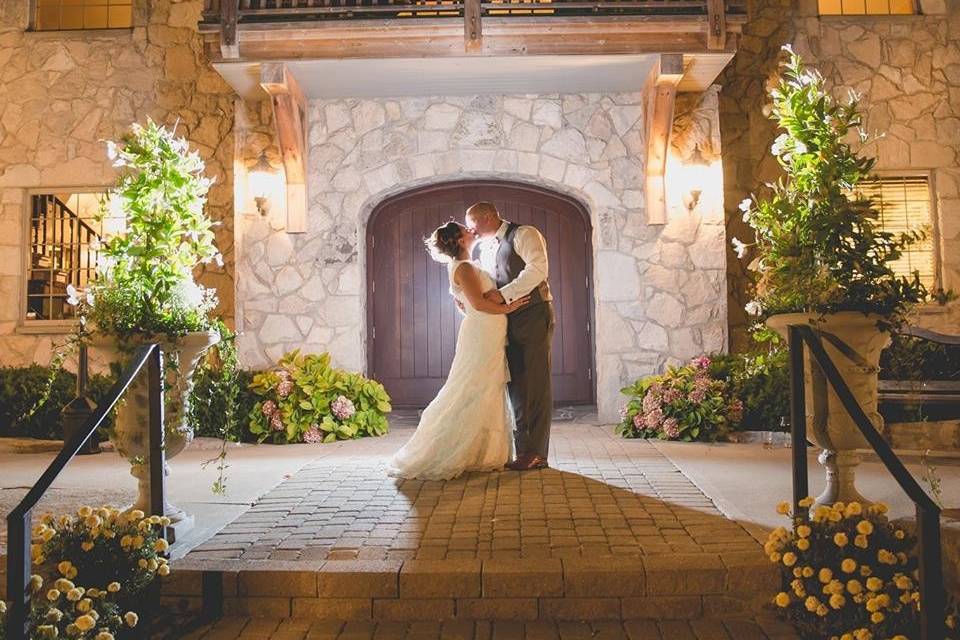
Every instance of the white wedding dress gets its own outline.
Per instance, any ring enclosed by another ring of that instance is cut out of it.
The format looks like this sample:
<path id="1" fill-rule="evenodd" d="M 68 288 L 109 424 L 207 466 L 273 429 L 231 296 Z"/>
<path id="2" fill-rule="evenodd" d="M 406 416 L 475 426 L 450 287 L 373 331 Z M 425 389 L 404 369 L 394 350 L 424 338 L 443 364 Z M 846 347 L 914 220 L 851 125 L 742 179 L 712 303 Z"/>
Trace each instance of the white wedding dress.
<path id="1" fill-rule="evenodd" d="M 389 464 L 389 474 L 396 477 L 435 480 L 452 479 L 467 471 L 487 471 L 501 469 L 512 456 L 514 421 L 507 394 L 508 369 L 505 352 L 507 315 L 487 314 L 474 309 L 454 281 L 453 274 L 462 263 L 478 271 L 484 291 L 495 288 L 495 283 L 489 275 L 469 261 L 455 261 L 447 265 L 451 295 L 464 305 L 465 314 L 458 334 L 454 358 L 446 381 L 434 399 L 424 410 L 414 435 L 393 457 Z"/>

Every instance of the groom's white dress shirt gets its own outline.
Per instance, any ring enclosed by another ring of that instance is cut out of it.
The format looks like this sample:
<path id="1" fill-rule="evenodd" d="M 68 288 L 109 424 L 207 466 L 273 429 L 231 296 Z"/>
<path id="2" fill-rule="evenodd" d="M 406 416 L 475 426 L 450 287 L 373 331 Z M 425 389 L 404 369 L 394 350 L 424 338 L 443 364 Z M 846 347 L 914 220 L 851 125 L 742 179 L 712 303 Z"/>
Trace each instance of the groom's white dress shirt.
<path id="1" fill-rule="evenodd" d="M 535 288 L 548 279 L 549 270 L 547 252 L 543 236 L 534 226 L 521 225 L 514 235 L 514 251 L 525 261 L 525 266 L 514 280 L 499 289 L 505 301 L 510 303 L 531 293 Z M 495 276 L 497 254 L 500 243 L 508 229 L 508 223 L 503 221 L 495 237 L 483 241 L 480 250 L 481 267 L 490 274 Z"/>

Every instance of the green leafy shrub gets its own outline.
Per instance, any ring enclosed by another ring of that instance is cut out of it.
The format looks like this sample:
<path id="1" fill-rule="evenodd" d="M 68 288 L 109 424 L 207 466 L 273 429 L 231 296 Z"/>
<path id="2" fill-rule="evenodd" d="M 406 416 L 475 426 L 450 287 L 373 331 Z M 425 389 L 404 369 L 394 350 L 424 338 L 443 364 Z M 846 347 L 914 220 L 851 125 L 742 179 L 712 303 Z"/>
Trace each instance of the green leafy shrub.
<path id="1" fill-rule="evenodd" d="M 754 275 L 755 297 L 747 306 L 748 313 L 762 317 L 780 313 L 799 312 L 827 313 L 851 311 L 880 314 L 893 324 L 899 324 L 910 307 L 928 297 L 916 271 L 910 278 L 896 275 L 891 265 L 911 242 L 922 236 L 922 230 L 896 235 L 882 230 L 878 209 L 870 200 L 852 195 L 859 183 L 870 176 L 876 160 L 858 154 L 848 141 L 850 133 L 859 133 L 860 142 L 865 143 L 858 96 L 852 92 L 847 103 L 839 103 L 827 91 L 821 74 L 805 69 L 801 59 L 787 45 L 788 59 L 783 63 L 780 81 L 772 91 L 771 117 L 782 131 L 771 150 L 785 174 L 771 186 L 765 200 L 747 199 L 740 205 L 744 221 L 753 228 L 755 240 L 751 245 L 734 238 L 732 242 L 739 258 L 748 257 Z"/>
<path id="2" fill-rule="evenodd" d="M 888 380 L 922 381 L 933 380 L 943 381 L 960 380 L 960 347 L 953 345 L 945 345 L 914 337 L 894 333 L 892 343 L 881 355 L 880 364 L 880 378 Z"/>
<path id="3" fill-rule="evenodd" d="M 684 367 L 670 367 L 664 374 L 646 377 L 620 391 L 631 398 L 623 410 L 623 419 L 616 429 L 619 435 L 630 438 L 653 438 L 690 441 L 708 441 L 716 439 L 741 419 L 742 403 L 731 394 L 731 389 L 727 382 L 713 377 L 710 372 L 711 360 L 700 356 Z"/>
<path id="4" fill-rule="evenodd" d="M 221 323 L 216 326 L 220 334 L 220 342 L 210 349 L 194 373 L 194 385 L 189 405 L 188 420 L 196 435 L 224 439 L 228 441 L 240 441 L 246 433 L 245 422 L 258 398 L 249 388 L 254 374 L 239 368 L 235 343 L 236 335 Z"/>
<path id="5" fill-rule="evenodd" d="M 390 399 L 382 385 L 361 375 L 331 367 L 329 354 L 313 355 L 302 355 L 295 349 L 281 359 L 276 370 L 258 373 L 253 378 L 249 388 L 260 398 L 249 415 L 249 430 L 261 441 L 268 440 L 275 443 L 309 442 L 314 443 L 381 435 L 388 431 L 386 414 L 391 411 Z"/>
<path id="6" fill-rule="evenodd" d="M 781 418 L 789 416 L 789 355 L 786 349 L 775 349 L 768 352 L 740 354 L 720 354 L 711 356 L 711 375 L 727 382 L 730 387 L 732 395 L 743 403 L 743 420 L 732 426 L 741 431 L 753 430 L 774 431 L 781 430 Z"/>
<path id="7" fill-rule="evenodd" d="M 76 395 L 76 375 L 61 368 L 53 369 L 35 364 L 23 367 L 0 367 L 0 437 L 26 437 L 40 439 L 61 439 L 63 435 L 60 413 L 64 406 Z M 92 400 L 99 403 L 107 394 L 114 382 L 114 377 L 96 374 L 90 377 L 87 391 Z M 106 439 L 105 432 L 100 434 L 101 439 Z"/>

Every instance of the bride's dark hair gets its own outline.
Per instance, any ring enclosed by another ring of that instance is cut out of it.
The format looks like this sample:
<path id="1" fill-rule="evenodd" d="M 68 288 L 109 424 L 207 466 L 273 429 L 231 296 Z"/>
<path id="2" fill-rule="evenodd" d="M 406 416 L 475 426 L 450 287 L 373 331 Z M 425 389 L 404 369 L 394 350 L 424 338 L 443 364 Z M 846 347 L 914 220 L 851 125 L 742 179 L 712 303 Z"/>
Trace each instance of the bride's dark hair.
<path id="1" fill-rule="evenodd" d="M 456 259 L 460 252 L 459 242 L 463 233 L 462 227 L 453 220 L 439 227 L 428 237 L 424 239 L 424 243 L 428 251 L 433 259 L 439 262 L 451 262 Z"/>

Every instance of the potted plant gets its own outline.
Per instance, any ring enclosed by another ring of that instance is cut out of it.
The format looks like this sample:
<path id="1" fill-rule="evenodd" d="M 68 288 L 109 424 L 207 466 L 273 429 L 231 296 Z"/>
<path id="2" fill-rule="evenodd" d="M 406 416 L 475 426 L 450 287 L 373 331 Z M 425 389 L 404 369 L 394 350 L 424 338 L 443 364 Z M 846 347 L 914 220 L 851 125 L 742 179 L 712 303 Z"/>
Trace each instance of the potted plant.
<path id="1" fill-rule="evenodd" d="M 911 307 L 926 298 L 927 292 L 916 273 L 911 277 L 897 276 L 890 264 L 923 232 L 895 235 L 882 230 L 874 203 L 856 195 L 857 184 L 870 176 L 875 161 L 854 151 L 849 138 L 865 143 L 869 140 L 862 130 L 858 96 L 852 92 L 848 101 L 841 103 L 826 92 L 821 74 L 808 70 L 788 45 L 780 81 L 771 93 L 773 103 L 770 115 L 782 131 L 771 148 L 785 174 L 774 184 L 768 185 L 769 194 L 764 200 L 746 199 L 740 205 L 744 220 L 752 227 L 756 240 L 751 244 L 732 239 L 738 257 L 750 256 L 755 296 L 745 308 L 785 338 L 789 324 L 812 324 L 825 337 L 824 345 L 862 408 L 879 430 L 883 421 L 877 410 L 877 377 L 880 352 L 890 342 L 890 328 L 900 324 Z M 865 500 L 854 487 L 854 469 L 860 461 L 855 449 L 865 446 L 861 434 L 808 356 L 805 368 L 808 432 L 823 450 L 820 460 L 827 467 L 827 487 L 816 504 Z"/>
<path id="2" fill-rule="evenodd" d="M 138 346 L 156 341 L 162 345 L 165 361 L 165 457 L 175 457 L 192 441 L 193 433 L 187 419 L 193 372 L 205 351 L 220 339 L 210 315 L 217 303 L 215 292 L 196 283 L 193 274 L 200 264 L 223 261 L 214 244 L 213 224 L 203 211 L 211 180 L 203 175 L 204 165 L 197 152 L 188 152 L 188 143 L 173 132 L 149 120 L 146 126 L 134 125 L 120 144 L 108 142 L 108 154 L 122 173 L 115 188 L 110 191 L 99 214 L 117 231 L 100 244 L 96 278 L 80 298 L 81 316 L 93 326 L 93 345 L 128 355 Z M 137 376 L 118 408 L 112 438 L 119 452 L 131 462 L 131 473 L 139 480 L 139 495 L 134 509 L 149 510 L 148 446 L 148 393 L 146 376 Z M 176 523 L 185 519 L 185 513 L 167 503 L 162 514 Z"/>

